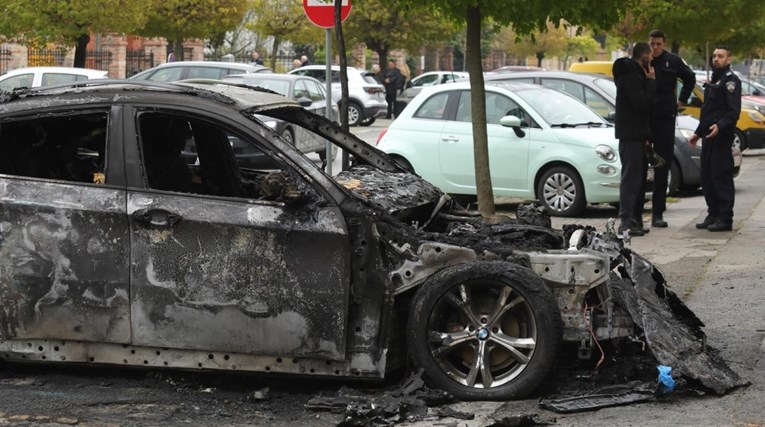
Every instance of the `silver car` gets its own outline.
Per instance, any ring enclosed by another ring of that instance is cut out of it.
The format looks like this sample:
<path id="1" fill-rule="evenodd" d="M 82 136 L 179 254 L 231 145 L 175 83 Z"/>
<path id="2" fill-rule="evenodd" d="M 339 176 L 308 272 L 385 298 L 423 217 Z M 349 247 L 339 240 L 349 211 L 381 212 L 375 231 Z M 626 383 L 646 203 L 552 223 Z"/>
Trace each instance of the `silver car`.
<path id="1" fill-rule="evenodd" d="M 347 67 L 349 94 L 348 115 L 349 127 L 358 125 L 369 126 L 379 117 L 385 116 L 387 109 L 384 86 L 380 84 L 372 72 L 352 67 Z M 290 71 L 289 74 L 293 74 L 313 77 L 322 82 L 326 83 L 326 65 L 310 65 Z M 332 98 L 339 101 L 341 97 L 340 80 L 340 66 L 332 66 Z"/>

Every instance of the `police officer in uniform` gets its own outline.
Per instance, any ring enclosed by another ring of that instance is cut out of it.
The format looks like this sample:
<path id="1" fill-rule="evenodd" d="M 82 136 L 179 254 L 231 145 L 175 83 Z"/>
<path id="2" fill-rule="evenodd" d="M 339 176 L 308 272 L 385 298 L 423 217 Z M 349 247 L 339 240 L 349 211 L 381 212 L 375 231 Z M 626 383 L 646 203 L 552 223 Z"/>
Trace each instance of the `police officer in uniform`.
<path id="1" fill-rule="evenodd" d="M 654 184 L 652 198 L 652 219 L 651 226 L 656 227 L 668 227 L 667 222 L 663 218 L 663 214 L 666 209 L 666 195 L 668 184 L 668 177 L 672 162 L 675 138 L 675 125 L 678 108 L 686 104 L 696 82 L 695 74 L 683 61 L 679 56 L 665 50 L 666 42 L 665 34 L 660 30 L 654 30 L 649 33 L 649 43 L 652 49 L 652 59 L 651 64 L 656 74 L 656 87 L 651 109 L 651 134 L 654 151 L 667 162 L 665 166 L 654 168 Z M 682 81 L 682 88 L 678 97 L 676 97 L 676 89 L 678 79 Z"/>
<path id="2" fill-rule="evenodd" d="M 741 108 L 741 81 L 729 68 L 732 60 L 730 48 L 719 46 L 713 51 L 713 68 L 712 81 L 705 85 L 704 100 L 701 110 L 700 123 L 690 140 L 691 146 L 695 146 L 698 140 L 702 137 L 701 174 L 701 183 L 709 213 L 703 222 L 696 224 L 697 228 L 712 231 L 732 231 L 734 199 L 733 160 L 731 147 L 734 137 L 734 132 Z"/>

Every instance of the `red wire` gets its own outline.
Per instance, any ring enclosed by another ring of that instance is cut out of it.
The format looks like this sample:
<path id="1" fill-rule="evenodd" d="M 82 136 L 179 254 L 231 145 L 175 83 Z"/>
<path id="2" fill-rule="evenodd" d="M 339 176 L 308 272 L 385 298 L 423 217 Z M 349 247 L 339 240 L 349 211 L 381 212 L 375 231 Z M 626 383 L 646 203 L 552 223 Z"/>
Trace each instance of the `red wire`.
<path id="1" fill-rule="evenodd" d="M 588 326 L 589 327 L 589 331 L 597 346 L 601 354 L 601 356 L 594 369 L 594 371 L 597 371 L 601 364 L 604 362 L 605 356 L 604 352 L 595 335 L 592 326 L 592 319 L 591 319 Z M 584 314 L 586 321 L 586 314 L 588 307 L 587 303 L 585 301 Z"/>

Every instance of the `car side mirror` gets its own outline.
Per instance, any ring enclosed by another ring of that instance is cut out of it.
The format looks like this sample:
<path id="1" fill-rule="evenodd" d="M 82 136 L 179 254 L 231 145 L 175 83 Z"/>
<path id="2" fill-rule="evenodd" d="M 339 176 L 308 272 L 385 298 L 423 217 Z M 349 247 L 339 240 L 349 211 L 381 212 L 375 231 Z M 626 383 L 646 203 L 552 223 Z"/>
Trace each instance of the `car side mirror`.
<path id="1" fill-rule="evenodd" d="M 313 103 L 314 102 L 310 99 L 305 97 L 302 97 L 296 100 L 302 107 L 310 107 Z"/>
<path id="2" fill-rule="evenodd" d="M 605 118 L 609 123 L 614 123 L 615 121 L 616 115 L 615 110 L 614 112 L 610 112 Z"/>
<path id="3" fill-rule="evenodd" d="M 702 105 L 702 103 L 700 99 L 696 97 L 694 97 L 689 100 L 689 106 L 694 107 L 700 108 Z"/>
<path id="4" fill-rule="evenodd" d="M 509 115 L 501 118 L 499 123 L 504 127 L 511 127 L 519 138 L 523 138 L 525 136 L 525 132 L 521 128 L 521 119 L 516 116 Z"/>
<path id="5" fill-rule="evenodd" d="M 754 96 L 762 96 L 762 93 L 758 90 L 754 90 L 752 94 Z"/>

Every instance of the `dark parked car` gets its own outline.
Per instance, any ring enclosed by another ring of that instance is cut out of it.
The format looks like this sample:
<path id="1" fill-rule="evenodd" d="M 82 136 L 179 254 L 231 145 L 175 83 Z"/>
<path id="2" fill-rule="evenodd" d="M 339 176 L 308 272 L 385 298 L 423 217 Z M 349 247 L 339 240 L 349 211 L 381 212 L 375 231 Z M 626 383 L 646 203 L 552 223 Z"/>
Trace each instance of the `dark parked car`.
<path id="1" fill-rule="evenodd" d="M 707 354 L 700 320 L 665 286 L 663 276 L 649 262 L 624 247 L 611 228 L 601 234 L 588 227 L 572 227 L 564 234 L 545 225 L 545 218 L 532 208 L 520 215 L 522 220 L 490 225 L 465 212 L 431 184 L 399 167 L 391 158 L 294 101 L 269 92 L 217 83 L 155 83 L 130 80 L 94 82 L 5 94 L 0 107 L 0 361 L 133 365 L 147 367 L 259 372 L 376 380 L 411 357 L 423 369 L 429 384 L 463 399 L 506 399 L 531 394 L 549 374 L 565 340 L 577 344 L 580 357 L 586 357 L 605 340 L 644 341 L 660 363 L 721 393 L 743 382 L 714 351 Z M 353 154 L 355 164 L 334 179 L 252 114 L 260 114 L 308 128 Z M 256 154 L 273 160 L 268 169 L 253 169 L 239 159 Z M 662 316 L 661 328 L 644 326 Z"/>
<path id="2" fill-rule="evenodd" d="M 537 84 L 564 92 L 580 100 L 603 117 L 610 121 L 614 119 L 615 108 L 616 88 L 612 78 L 604 75 L 549 71 L 535 71 L 488 75 L 484 79 L 488 81 L 518 81 Z M 700 184 L 700 144 L 694 148 L 690 146 L 688 140 L 695 130 L 699 121 L 690 116 L 682 115 L 678 117 L 676 126 L 674 154 L 671 166 L 668 189 L 669 193 L 674 193 L 683 188 L 697 188 Z M 737 175 L 743 158 L 741 151 L 738 147 L 732 147 Z"/>

